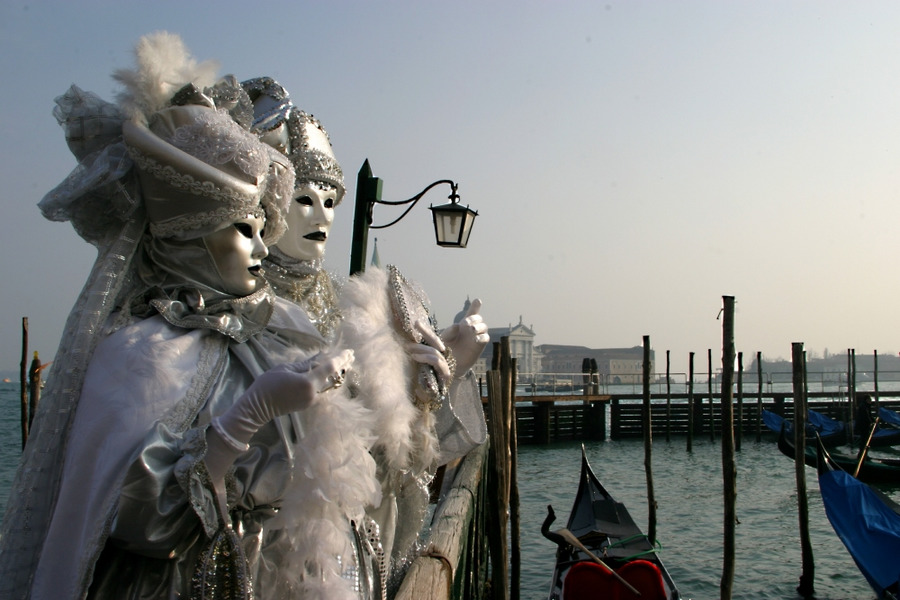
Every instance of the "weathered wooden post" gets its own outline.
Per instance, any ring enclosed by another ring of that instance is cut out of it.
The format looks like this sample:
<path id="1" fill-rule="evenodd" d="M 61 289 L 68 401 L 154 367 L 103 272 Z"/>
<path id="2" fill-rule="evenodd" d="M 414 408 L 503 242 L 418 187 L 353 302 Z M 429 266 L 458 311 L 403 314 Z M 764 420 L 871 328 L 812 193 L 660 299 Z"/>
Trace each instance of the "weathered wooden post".
<path id="1" fill-rule="evenodd" d="M 551 409 L 554 405 L 554 401 L 545 401 L 537 402 L 533 401 L 532 404 L 534 407 L 534 439 L 536 444 L 548 444 L 550 441 L 550 419 Z"/>
<path id="2" fill-rule="evenodd" d="M 670 352 L 668 349 L 666 352 L 666 439 L 667 443 L 670 442 L 671 418 L 671 388 L 670 365 Z"/>
<path id="3" fill-rule="evenodd" d="M 516 362 L 511 356 L 508 337 L 502 337 L 500 343 L 494 343 L 493 370 L 488 373 L 488 387 L 489 391 L 492 474 L 488 491 L 491 513 L 489 537 L 492 571 L 492 599 L 497 600 L 518 599 L 520 566 L 519 501 L 516 478 L 516 425 L 515 404 Z M 509 534 L 512 547 L 511 551 L 506 547 Z"/>
<path id="4" fill-rule="evenodd" d="M 39 358 L 38 351 L 34 351 L 33 357 L 29 371 L 29 393 L 28 430 L 30 431 L 40 398 L 42 385 L 41 371 L 42 369 Z"/>
<path id="5" fill-rule="evenodd" d="M 490 476 L 488 480 L 488 493 L 490 517 L 488 521 L 488 536 L 491 559 L 491 569 L 492 575 L 491 596 L 492 600 L 508 600 L 508 583 L 509 577 L 507 540 L 508 536 L 510 482 L 509 477 L 509 441 L 508 410 L 503 393 L 503 377 L 500 370 L 501 358 L 501 343 L 493 344 L 492 370 L 487 373 L 490 416 Z"/>
<path id="6" fill-rule="evenodd" d="M 737 378 L 737 427 L 735 443 L 736 450 L 740 451 L 742 442 L 744 418 L 743 413 L 743 353 L 738 351 L 737 356 L 738 365 Z"/>
<path id="7" fill-rule="evenodd" d="M 582 362 L 583 384 L 583 395 L 587 397 L 590 393 L 590 360 L 588 357 L 584 357 Z"/>
<path id="8" fill-rule="evenodd" d="M 710 441 L 715 441 L 714 414 L 713 374 L 712 365 L 712 350 L 708 348 L 708 393 L 709 401 L 708 412 Z"/>
<path id="9" fill-rule="evenodd" d="M 814 593 L 814 564 L 810 536 L 808 503 L 804 457 L 806 441 L 805 431 L 807 406 L 806 399 L 805 374 L 805 356 L 802 343 L 792 343 L 792 350 L 793 392 L 794 404 L 794 435 L 795 475 L 797 488 L 799 525 L 801 538 L 802 572 L 797 589 L 798 593 L 805 598 L 811 598 Z"/>
<path id="10" fill-rule="evenodd" d="M 879 413 L 879 387 L 878 364 L 878 354 L 877 350 L 873 350 L 873 362 L 874 384 L 874 410 L 876 417 Z"/>
<path id="11" fill-rule="evenodd" d="M 756 433 L 756 441 L 761 442 L 762 426 L 762 414 L 763 376 L 761 352 L 757 351 L 757 371 L 758 381 L 757 404 Z"/>
<path id="12" fill-rule="evenodd" d="M 503 373 L 504 385 L 508 386 L 504 393 L 508 399 L 505 404 L 508 408 L 509 446 L 509 500 L 510 522 L 510 600 L 519 600 L 520 594 L 521 554 L 520 529 L 520 502 L 517 484 L 517 420 L 516 405 L 517 359 L 511 357 L 509 337 L 501 337 L 501 372 Z"/>
<path id="13" fill-rule="evenodd" d="M 853 416 L 852 395 L 852 391 L 854 388 L 853 381 L 851 349 L 847 348 L 847 369 L 846 373 L 847 387 L 847 399 L 845 411 L 843 418 L 845 425 L 848 429 L 847 434 L 852 441 L 852 435 L 853 433 L 851 423 Z"/>
<path id="14" fill-rule="evenodd" d="M 687 452 L 692 452 L 692 444 L 694 432 L 695 411 L 694 406 L 694 352 L 689 352 L 688 394 L 688 428 L 686 446 Z"/>
<path id="15" fill-rule="evenodd" d="M 21 400 L 20 404 L 21 418 L 21 438 L 22 448 L 24 449 L 29 433 L 28 398 L 26 382 L 27 373 L 26 368 L 27 363 L 28 341 L 28 317 L 22 317 L 22 350 L 20 366 L 20 384 Z"/>
<path id="16" fill-rule="evenodd" d="M 723 573 L 720 582 L 720 599 L 731 600 L 733 587 L 735 555 L 736 493 L 736 471 L 734 451 L 733 410 L 733 379 L 735 355 L 734 326 L 734 296 L 723 296 L 724 307 L 723 326 L 723 333 L 721 417 L 724 518 L 724 544 Z"/>
<path id="17" fill-rule="evenodd" d="M 857 371 L 855 349 L 851 349 L 851 372 L 852 374 L 850 400 L 850 419 L 847 421 L 851 428 L 851 437 L 853 434 L 852 423 L 855 418 L 857 406 Z M 863 443 L 861 439 L 859 443 Z"/>
<path id="18" fill-rule="evenodd" d="M 643 391 L 643 434 L 645 454 L 644 463 L 647 483 L 648 497 L 648 537 L 651 543 L 656 539 L 656 511 L 657 505 L 655 499 L 652 472 L 652 424 L 650 382 L 651 372 L 650 349 L 650 337 L 645 335 L 643 339 L 643 360 L 642 369 Z"/>

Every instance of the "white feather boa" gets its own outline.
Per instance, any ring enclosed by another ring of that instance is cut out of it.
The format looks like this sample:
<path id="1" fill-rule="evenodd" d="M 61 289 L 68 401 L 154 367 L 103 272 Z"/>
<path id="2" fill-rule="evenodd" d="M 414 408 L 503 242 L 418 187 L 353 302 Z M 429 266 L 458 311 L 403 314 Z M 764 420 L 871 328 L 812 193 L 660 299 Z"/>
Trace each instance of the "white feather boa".
<path id="1" fill-rule="evenodd" d="M 361 523 L 366 506 L 381 502 L 380 488 L 375 477 L 375 462 L 368 450 L 372 444 L 370 411 L 349 397 L 344 388 L 323 393 L 318 401 L 302 413 L 303 435 L 294 446 L 295 464 L 292 480 L 286 492 L 281 509 L 271 524 L 272 528 L 283 528 L 290 541 L 290 551 L 279 569 L 278 585 L 292 591 L 284 596 L 314 599 L 359 599 L 348 580 L 341 575 L 354 561 L 353 535 L 349 522 Z"/>
<path id="2" fill-rule="evenodd" d="M 295 446 L 296 470 L 274 527 L 283 527 L 291 539 L 292 553 L 280 572 L 289 579 L 285 583 L 305 598 L 356 599 L 356 595 L 341 574 L 353 553 L 349 519 L 360 523 L 366 507 L 379 507 L 383 494 L 397 493 L 390 489 L 382 490 L 381 485 L 398 480 L 390 475 L 401 472 L 419 475 L 433 468 L 438 454 L 438 443 L 434 428 L 434 414 L 415 407 L 414 390 L 418 368 L 405 349 L 408 342 L 392 313 L 387 273 L 373 268 L 345 284 L 341 296 L 342 325 L 336 348 L 353 348 L 356 357 L 352 368 L 353 398 L 348 397 L 347 386 L 327 395 L 303 413 L 305 435 Z M 376 465 L 373 455 L 377 458 L 381 484 L 375 478 Z"/>
<path id="3" fill-rule="evenodd" d="M 434 415 L 427 411 L 423 412 L 414 404 L 414 386 L 417 380 L 417 364 L 409 356 L 406 346 L 410 341 L 403 333 L 393 313 L 390 297 L 391 292 L 386 271 L 371 267 L 364 274 L 352 277 L 344 286 L 340 301 L 343 320 L 339 343 L 355 351 L 354 370 L 360 377 L 359 391 L 356 400 L 373 412 L 375 443 L 373 451 L 383 467 L 390 471 L 410 471 L 417 474 L 432 468 L 438 453 L 438 442 L 434 430 Z"/>

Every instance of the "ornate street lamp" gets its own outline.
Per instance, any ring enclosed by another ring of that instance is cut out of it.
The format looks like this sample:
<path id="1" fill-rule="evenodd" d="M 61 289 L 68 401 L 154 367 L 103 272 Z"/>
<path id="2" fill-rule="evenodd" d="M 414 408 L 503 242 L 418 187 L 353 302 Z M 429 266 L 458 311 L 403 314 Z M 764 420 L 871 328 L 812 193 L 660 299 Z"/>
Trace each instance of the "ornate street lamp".
<path id="1" fill-rule="evenodd" d="M 421 198 L 430 190 L 438 185 L 447 184 L 451 186 L 450 202 L 444 205 L 428 207 L 432 210 L 437 245 L 444 247 L 466 248 L 474 219 L 479 214 L 467 206 L 459 205 L 458 184 L 450 180 L 440 180 L 432 183 L 410 199 L 399 201 L 386 201 L 381 199 L 382 183 L 381 179 L 373 176 L 367 159 L 358 173 L 353 232 L 351 251 L 350 274 L 353 275 L 364 271 L 369 229 L 382 229 L 392 226 L 404 218 Z M 374 204 L 380 204 L 396 206 L 409 205 L 399 217 L 389 223 L 377 226 L 372 225 Z"/>

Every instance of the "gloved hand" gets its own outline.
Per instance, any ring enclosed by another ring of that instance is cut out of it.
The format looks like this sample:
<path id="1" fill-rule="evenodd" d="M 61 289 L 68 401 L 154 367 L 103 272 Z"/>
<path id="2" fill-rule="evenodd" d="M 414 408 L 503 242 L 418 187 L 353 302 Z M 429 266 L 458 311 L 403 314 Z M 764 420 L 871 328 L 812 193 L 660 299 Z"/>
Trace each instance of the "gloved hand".
<path id="1" fill-rule="evenodd" d="M 482 306 L 481 299 L 476 299 L 471 302 L 470 307 L 465 317 L 459 322 L 445 329 L 441 334 L 443 341 L 451 350 L 456 362 L 456 374 L 462 376 L 473 366 L 480 356 L 484 348 L 490 340 L 488 328 L 479 312 Z"/>
<path id="2" fill-rule="evenodd" d="M 345 350 L 333 356 L 321 355 L 314 360 L 311 367 L 309 362 L 281 365 L 260 375 L 226 412 L 214 418 L 211 426 L 207 431 L 207 468 L 214 481 L 221 480 L 228 468 L 240 453 L 247 450 L 250 439 L 261 427 L 278 416 L 305 409 L 316 399 L 319 393 L 340 386 L 354 359 L 353 350 Z"/>
<path id="3" fill-rule="evenodd" d="M 425 320 L 418 320 L 414 326 L 420 332 L 423 338 L 423 343 L 410 342 L 407 346 L 407 350 L 411 358 L 418 363 L 431 366 L 439 378 L 446 383 L 452 379 L 453 372 L 444 355 L 446 348 L 444 343 Z"/>

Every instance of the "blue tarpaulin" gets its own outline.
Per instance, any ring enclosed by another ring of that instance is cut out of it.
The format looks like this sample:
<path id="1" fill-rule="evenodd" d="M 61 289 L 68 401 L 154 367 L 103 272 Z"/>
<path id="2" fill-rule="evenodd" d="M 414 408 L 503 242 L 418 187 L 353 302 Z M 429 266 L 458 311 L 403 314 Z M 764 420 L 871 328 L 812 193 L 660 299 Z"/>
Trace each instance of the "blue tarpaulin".
<path id="1" fill-rule="evenodd" d="M 900 515 L 867 485 L 843 471 L 837 470 L 819 474 L 819 484 L 828 519 L 865 577 L 880 596 L 889 588 L 896 593 L 897 585 L 900 580 Z"/>

